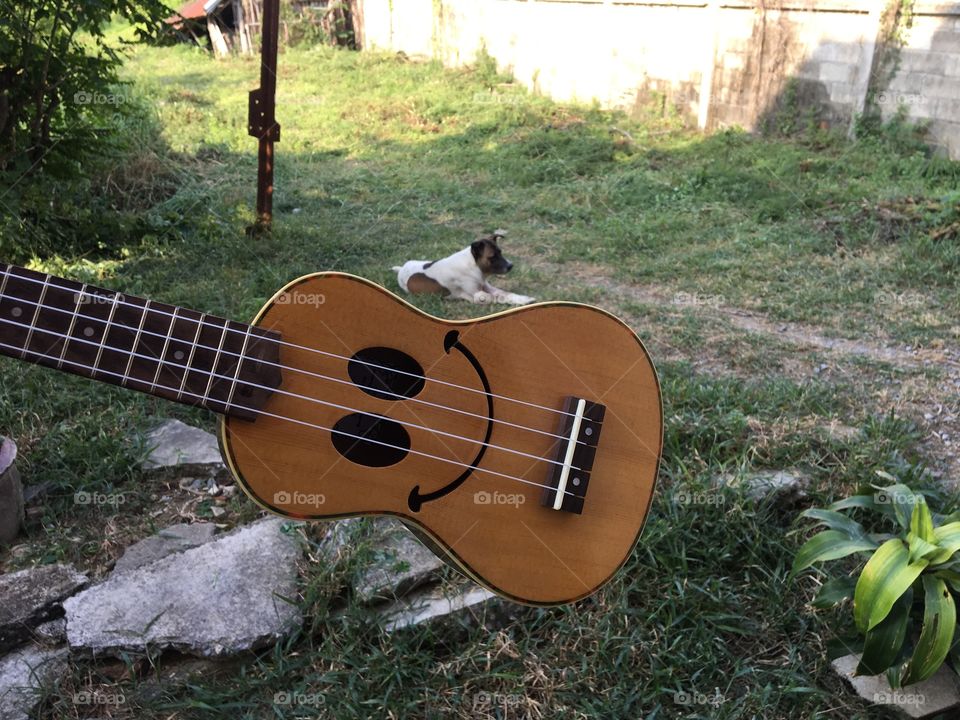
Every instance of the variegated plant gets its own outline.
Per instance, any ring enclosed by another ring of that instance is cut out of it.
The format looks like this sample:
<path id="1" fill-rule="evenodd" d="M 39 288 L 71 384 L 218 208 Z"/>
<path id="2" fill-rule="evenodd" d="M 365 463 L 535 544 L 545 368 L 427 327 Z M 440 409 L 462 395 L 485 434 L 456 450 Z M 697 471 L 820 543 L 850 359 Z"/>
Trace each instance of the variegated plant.
<path id="1" fill-rule="evenodd" d="M 800 515 L 828 528 L 810 538 L 799 550 L 793 565 L 791 577 L 817 563 L 847 557 L 857 553 L 870 555 L 857 577 L 849 576 L 829 581 L 822 586 L 813 603 L 817 608 L 830 608 L 852 597 L 854 622 L 862 641 L 862 653 L 857 675 L 875 675 L 885 671 L 892 688 L 929 679 L 941 666 L 953 647 L 957 625 L 955 595 L 960 590 L 960 513 L 943 517 L 932 514 L 923 495 L 900 483 L 855 495 L 835 503 L 826 509 L 808 509 Z M 842 512 L 856 508 L 878 512 L 887 517 L 896 533 L 871 533 L 862 524 Z M 919 637 L 912 631 L 916 620 L 920 621 Z"/>

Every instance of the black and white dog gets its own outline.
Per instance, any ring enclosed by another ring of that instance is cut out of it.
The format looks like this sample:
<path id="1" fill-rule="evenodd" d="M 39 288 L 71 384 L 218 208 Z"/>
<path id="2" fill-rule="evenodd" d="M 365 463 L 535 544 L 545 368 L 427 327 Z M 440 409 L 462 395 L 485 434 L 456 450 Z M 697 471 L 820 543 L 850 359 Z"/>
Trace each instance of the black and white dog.
<path id="1" fill-rule="evenodd" d="M 464 249 L 438 261 L 412 260 L 391 269 L 398 273 L 398 283 L 404 291 L 413 294 L 432 293 L 455 299 L 467 300 L 478 304 L 493 303 L 520 305 L 533 302 L 534 298 L 501 290 L 487 282 L 487 276 L 506 274 L 513 266 L 503 255 L 498 243 L 507 234 L 502 230 L 496 230 L 490 235 L 480 238 Z"/>

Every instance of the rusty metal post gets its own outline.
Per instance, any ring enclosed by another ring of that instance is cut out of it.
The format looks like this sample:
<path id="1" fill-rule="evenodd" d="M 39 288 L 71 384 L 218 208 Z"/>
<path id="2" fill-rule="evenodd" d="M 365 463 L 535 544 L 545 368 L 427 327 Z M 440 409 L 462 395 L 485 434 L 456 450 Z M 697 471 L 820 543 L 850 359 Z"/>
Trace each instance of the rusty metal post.
<path id="1" fill-rule="evenodd" d="M 272 205 L 274 162 L 274 143 L 280 141 L 280 126 L 275 119 L 275 107 L 279 22 L 279 0 L 263 0 L 261 58 L 261 70 L 260 87 L 249 92 L 248 133 L 259 139 L 258 162 L 257 208 L 257 229 L 269 230 L 272 220 Z"/>

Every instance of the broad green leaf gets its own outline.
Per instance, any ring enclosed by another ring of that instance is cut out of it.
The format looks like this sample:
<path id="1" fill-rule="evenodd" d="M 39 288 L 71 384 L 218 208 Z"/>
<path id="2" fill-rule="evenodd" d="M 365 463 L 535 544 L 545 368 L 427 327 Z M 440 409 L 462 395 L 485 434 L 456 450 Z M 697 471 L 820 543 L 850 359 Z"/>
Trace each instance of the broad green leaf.
<path id="1" fill-rule="evenodd" d="M 932 676 L 942 664 L 949 652 L 956 628 L 956 607 L 952 596 L 942 579 L 929 575 L 923 577 L 925 600 L 923 627 L 913 655 L 905 667 L 901 680 L 904 686 L 925 680 Z"/>
<path id="2" fill-rule="evenodd" d="M 864 537 L 866 532 L 862 525 L 854 520 L 836 511 L 816 508 L 812 508 L 801 513 L 801 517 L 811 518 L 831 529 L 840 531 L 845 533 L 852 538 Z"/>
<path id="3" fill-rule="evenodd" d="M 886 617 L 893 605 L 916 579 L 929 563 L 923 559 L 911 565 L 906 547 L 900 539 L 891 539 L 882 545 L 869 560 L 863 569 L 858 580 L 854 595 L 854 618 L 858 629 L 864 633 L 876 626 Z"/>
<path id="4" fill-rule="evenodd" d="M 847 556 L 856 552 L 868 551 L 877 549 L 877 544 L 868 538 L 851 539 L 844 533 L 834 530 L 826 530 L 810 538 L 799 550 L 794 561 L 790 576 L 791 578 L 803 570 L 818 562 L 837 559 Z"/>
<path id="5" fill-rule="evenodd" d="M 924 497 L 918 495 L 917 500 L 913 507 L 910 526 L 910 531 L 915 535 L 927 543 L 931 543 L 935 542 L 934 530 L 932 517 Z"/>
<path id="6" fill-rule="evenodd" d="M 896 484 L 878 489 L 875 495 L 875 500 L 878 505 L 887 505 L 892 507 L 894 511 L 894 517 L 903 529 L 909 530 L 914 508 L 918 501 L 918 495 L 906 485 L 900 484 Z"/>
<path id="7" fill-rule="evenodd" d="M 873 494 L 865 494 L 863 495 L 854 495 L 835 502 L 828 506 L 829 510 L 836 511 L 853 508 L 876 509 L 876 502 Z"/>
<path id="8" fill-rule="evenodd" d="M 827 582 L 821 587 L 817 595 L 811 604 L 814 608 L 823 609 L 833 607 L 844 600 L 853 598 L 856 581 L 851 577 L 841 577 Z"/>
<path id="9" fill-rule="evenodd" d="M 940 547 L 921 538 L 911 531 L 908 535 L 909 562 L 914 563 L 921 559 L 925 559 L 929 561 L 931 556 L 938 554 L 942 551 Z"/>
<path id="10" fill-rule="evenodd" d="M 895 520 L 896 519 L 893 507 L 889 504 L 877 504 L 875 494 L 872 490 L 870 494 L 860 494 L 854 495 L 831 504 L 828 509 L 833 511 L 837 511 L 854 508 L 867 509 L 877 511 Z"/>
<path id="11" fill-rule="evenodd" d="M 953 570 L 937 570 L 934 575 L 943 579 L 955 592 L 960 592 L 960 572 Z"/>
<path id="12" fill-rule="evenodd" d="M 887 617 L 874 628 L 866 633 L 865 641 L 861 659 L 856 671 L 856 675 L 876 675 L 882 673 L 895 663 L 904 641 L 908 624 L 913 595 L 912 590 L 908 589 L 896 602 Z"/>
<path id="13" fill-rule="evenodd" d="M 930 559 L 931 564 L 941 564 L 949 561 L 960 548 L 960 522 L 954 522 L 938 527 L 934 530 L 935 542 L 941 547 L 941 553 L 933 555 Z"/>

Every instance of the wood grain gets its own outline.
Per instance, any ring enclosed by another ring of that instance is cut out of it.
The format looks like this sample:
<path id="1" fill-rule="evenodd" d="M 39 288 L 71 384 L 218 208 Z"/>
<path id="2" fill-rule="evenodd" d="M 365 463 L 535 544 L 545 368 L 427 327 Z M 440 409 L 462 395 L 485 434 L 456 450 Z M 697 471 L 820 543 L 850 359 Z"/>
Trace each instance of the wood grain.
<path id="1" fill-rule="evenodd" d="M 414 454 L 384 469 L 361 466 L 339 456 L 328 432 L 263 415 L 254 422 L 227 418 L 220 429 L 223 452 L 240 483 L 255 501 L 274 512 L 307 519 L 363 514 L 392 514 L 425 529 L 467 573 L 510 599 L 533 604 L 557 604 L 586 596 L 608 580 L 627 559 L 639 536 L 654 490 L 662 442 L 662 408 L 656 372 L 639 339 L 625 324 L 599 309 L 565 302 L 522 307 L 474 321 L 447 321 L 428 316 L 376 285 L 350 275 L 327 273 L 300 278 L 281 290 L 254 321 L 260 328 L 281 333 L 284 341 L 349 357 L 365 347 L 386 346 L 403 351 L 421 363 L 428 379 L 416 402 L 375 398 L 351 384 L 345 360 L 283 345 L 281 363 L 335 378 L 338 382 L 286 370 L 280 388 L 265 404 L 264 412 L 331 428 L 346 411 L 286 395 L 291 393 L 389 417 L 407 425 L 413 450 L 470 464 L 486 431 L 486 396 L 437 381 L 483 390 L 475 370 L 460 353 L 444 351 L 444 337 L 453 329 L 483 366 L 494 394 L 559 409 L 570 394 L 604 404 L 607 408 L 583 514 L 554 511 L 539 504 L 541 488 L 484 472 L 490 470 L 539 484 L 547 482 L 549 464 L 489 447 L 478 470 L 458 489 L 412 513 L 407 502 L 413 486 L 425 493 L 445 486 L 464 468 Z M 497 422 L 489 443 L 540 457 L 555 456 L 555 439 Z M 543 409 L 495 398 L 495 418 L 552 434 L 559 416 Z M 301 492 L 304 501 L 281 508 L 274 499 Z M 463 437 L 458 439 L 410 426 L 419 425 Z M 426 403 L 455 408 L 481 417 L 452 412 Z"/>

